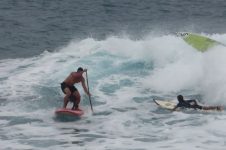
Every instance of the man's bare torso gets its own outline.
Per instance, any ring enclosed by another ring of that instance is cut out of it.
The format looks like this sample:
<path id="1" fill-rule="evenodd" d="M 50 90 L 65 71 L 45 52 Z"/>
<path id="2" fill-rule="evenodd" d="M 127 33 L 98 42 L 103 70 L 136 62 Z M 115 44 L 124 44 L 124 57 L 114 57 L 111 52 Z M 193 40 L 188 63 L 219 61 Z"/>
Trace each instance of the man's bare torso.
<path id="1" fill-rule="evenodd" d="M 78 83 L 84 81 L 84 79 L 82 75 L 82 73 L 78 72 L 72 72 L 64 81 L 66 84 L 71 86 L 75 84 L 76 83 Z"/>

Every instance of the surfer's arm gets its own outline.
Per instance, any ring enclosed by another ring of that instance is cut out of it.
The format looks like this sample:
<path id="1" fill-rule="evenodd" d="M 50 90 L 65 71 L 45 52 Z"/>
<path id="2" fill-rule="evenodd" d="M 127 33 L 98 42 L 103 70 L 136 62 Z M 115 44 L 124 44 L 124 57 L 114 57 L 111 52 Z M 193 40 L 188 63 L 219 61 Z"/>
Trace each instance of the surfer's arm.
<path id="1" fill-rule="evenodd" d="M 85 82 L 85 80 L 84 77 L 81 83 L 82 83 L 82 86 L 84 90 L 87 95 L 91 95 L 90 94 L 87 88 Z"/>
<path id="2" fill-rule="evenodd" d="M 194 100 L 186 100 L 189 104 L 194 105 L 198 105 L 197 101 L 193 99 Z"/>
<path id="3" fill-rule="evenodd" d="M 75 78 L 79 78 L 82 77 L 83 73 L 88 71 L 86 70 L 88 69 L 84 69 L 83 71 L 76 72 L 72 72 L 72 76 Z"/>

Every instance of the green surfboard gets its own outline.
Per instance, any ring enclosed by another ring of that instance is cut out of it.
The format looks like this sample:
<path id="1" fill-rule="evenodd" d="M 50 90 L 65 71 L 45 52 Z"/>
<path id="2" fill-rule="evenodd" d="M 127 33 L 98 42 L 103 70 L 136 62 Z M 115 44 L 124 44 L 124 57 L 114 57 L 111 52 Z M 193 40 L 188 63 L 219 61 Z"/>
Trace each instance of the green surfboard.
<path id="1" fill-rule="evenodd" d="M 177 33 L 177 35 L 181 37 L 182 37 L 184 41 L 199 51 L 204 52 L 213 47 L 217 45 L 221 45 L 225 46 L 225 45 L 217 41 L 204 36 L 192 33 L 182 32 Z"/>

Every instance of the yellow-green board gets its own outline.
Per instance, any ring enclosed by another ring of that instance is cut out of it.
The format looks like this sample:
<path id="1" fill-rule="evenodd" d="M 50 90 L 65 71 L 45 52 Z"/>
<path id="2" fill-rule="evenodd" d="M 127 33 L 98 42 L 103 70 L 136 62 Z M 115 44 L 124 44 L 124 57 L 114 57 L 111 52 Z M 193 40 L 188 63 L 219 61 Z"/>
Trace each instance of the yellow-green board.
<path id="1" fill-rule="evenodd" d="M 204 52 L 213 47 L 217 45 L 225 45 L 217 41 L 204 36 L 192 33 L 183 32 L 183 33 L 181 32 L 176 34 L 181 37 L 182 37 L 184 41 L 199 51 Z"/>

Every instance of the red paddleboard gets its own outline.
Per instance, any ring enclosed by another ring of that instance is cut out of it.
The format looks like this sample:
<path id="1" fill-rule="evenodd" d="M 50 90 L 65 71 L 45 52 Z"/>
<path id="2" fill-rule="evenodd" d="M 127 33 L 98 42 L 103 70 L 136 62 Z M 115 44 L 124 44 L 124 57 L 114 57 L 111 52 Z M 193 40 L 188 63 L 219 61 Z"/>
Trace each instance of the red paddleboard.
<path id="1" fill-rule="evenodd" d="M 76 116 L 80 116 L 84 114 L 85 113 L 81 110 L 73 110 L 65 108 L 60 108 L 56 110 L 55 113 L 57 115 L 71 116 L 75 116 L 76 118 Z"/>

